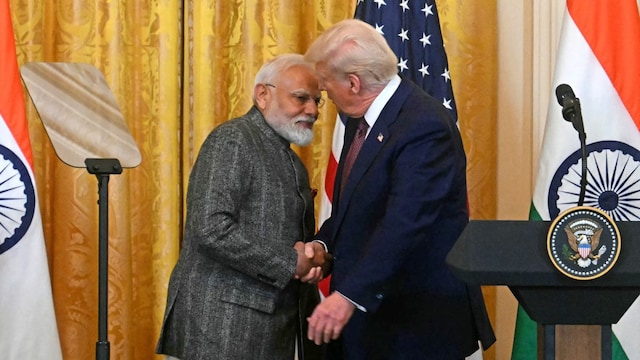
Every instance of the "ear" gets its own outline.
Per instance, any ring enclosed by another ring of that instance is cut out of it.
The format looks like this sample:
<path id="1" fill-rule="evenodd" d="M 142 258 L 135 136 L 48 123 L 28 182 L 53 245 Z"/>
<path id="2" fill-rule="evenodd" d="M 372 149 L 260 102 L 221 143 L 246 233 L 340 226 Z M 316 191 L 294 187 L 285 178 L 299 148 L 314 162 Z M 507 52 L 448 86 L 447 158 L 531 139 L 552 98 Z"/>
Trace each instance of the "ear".
<path id="1" fill-rule="evenodd" d="M 263 84 L 257 84 L 254 88 L 254 96 L 256 103 L 257 107 L 261 110 L 265 110 L 266 107 L 270 100 L 270 91 L 268 91 L 267 86 Z"/>
<path id="2" fill-rule="evenodd" d="M 348 79 L 350 87 L 350 91 L 354 94 L 358 94 L 360 92 L 361 88 L 361 83 L 359 77 L 355 74 L 348 74 Z"/>

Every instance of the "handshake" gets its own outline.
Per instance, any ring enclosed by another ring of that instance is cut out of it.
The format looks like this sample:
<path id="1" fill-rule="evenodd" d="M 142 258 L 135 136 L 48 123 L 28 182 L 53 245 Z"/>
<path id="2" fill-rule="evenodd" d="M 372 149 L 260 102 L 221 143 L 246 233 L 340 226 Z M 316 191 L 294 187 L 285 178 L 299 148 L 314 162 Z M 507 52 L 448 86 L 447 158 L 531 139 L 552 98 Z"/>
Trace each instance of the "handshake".
<path id="1" fill-rule="evenodd" d="M 332 259 L 332 255 L 326 252 L 324 245 L 322 243 L 315 241 L 305 243 L 300 241 L 295 243 L 294 248 L 297 251 L 298 257 L 294 279 L 298 279 L 304 282 L 311 283 L 313 284 L 318 282 L 328 274 L 330 270 Z"/>

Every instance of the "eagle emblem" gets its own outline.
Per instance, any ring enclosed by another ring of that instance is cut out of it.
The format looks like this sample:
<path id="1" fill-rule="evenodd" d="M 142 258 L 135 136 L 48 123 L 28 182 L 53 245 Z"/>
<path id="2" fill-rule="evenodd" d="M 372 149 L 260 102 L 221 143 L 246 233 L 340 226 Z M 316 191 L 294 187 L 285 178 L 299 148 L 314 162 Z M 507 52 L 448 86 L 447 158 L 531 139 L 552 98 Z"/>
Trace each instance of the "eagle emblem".
<path id="1" fill-rule="evenodd" d="M 565 254 L 568 260 L 573 261 L 583 269 L 591 265 L 597 265 L 600 258 L 608 250 L 605 245 L 599 246 L 601 236 L 603 229 L 595 222 L 585 219 L 581 219 L 571 223 L 564 228 L 567 236 L 567 242 L 571 250 L 565 247 Z"/>
<path id="2" fill-rule="evenodd" d="M 586 206 L 578 206 L 566 210 L 562 213 L 552 222 L 547 235 L 547 251 L 553 266 L 566 276 L 578 280 L 590 280 L 598 278 L 607 273 L 616 262 L 620 253 L 621 245 L 620 233 L 615 223 L 603 210 Z"/>

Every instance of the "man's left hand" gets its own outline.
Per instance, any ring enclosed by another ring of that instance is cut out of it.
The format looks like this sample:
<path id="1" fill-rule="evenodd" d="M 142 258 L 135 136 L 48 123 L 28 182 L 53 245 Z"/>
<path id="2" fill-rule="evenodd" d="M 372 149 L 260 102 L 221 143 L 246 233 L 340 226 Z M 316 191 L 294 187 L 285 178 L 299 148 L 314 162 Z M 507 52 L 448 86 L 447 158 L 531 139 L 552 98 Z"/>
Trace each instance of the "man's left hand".
<path id="1" fill-rule="evenodd" d="M 308 330 L 308 339 L 319 345 L 337 339 L 340 335 L 344 327 L 352 315 L 355 309 L 355 305 L 338 293 L 335 292 L 330 295 L 316 307 L 312 315 L 307 319 L 309 323 Z"/>

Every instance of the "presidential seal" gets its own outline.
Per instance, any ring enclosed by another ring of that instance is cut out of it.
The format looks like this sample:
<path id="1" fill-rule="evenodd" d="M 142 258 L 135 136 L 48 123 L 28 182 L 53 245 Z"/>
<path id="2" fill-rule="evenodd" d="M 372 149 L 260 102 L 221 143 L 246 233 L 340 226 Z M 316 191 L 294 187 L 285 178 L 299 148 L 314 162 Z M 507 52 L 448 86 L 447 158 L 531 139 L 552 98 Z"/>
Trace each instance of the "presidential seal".
<path id="1" fill-rule="evenodd" d="M 577 280 L 591 280 L 606 274 L 613 266 L 617 260 L 620 252 L 620 236 L 618 228 L 612 219 L 603 211 L 595 208 L 584 206 L 578 206 L 566 210 L 557 217 L 550 226 L 547 238 L 547 246 L 548 254 L 554 266 L 564 275 Z"/>

